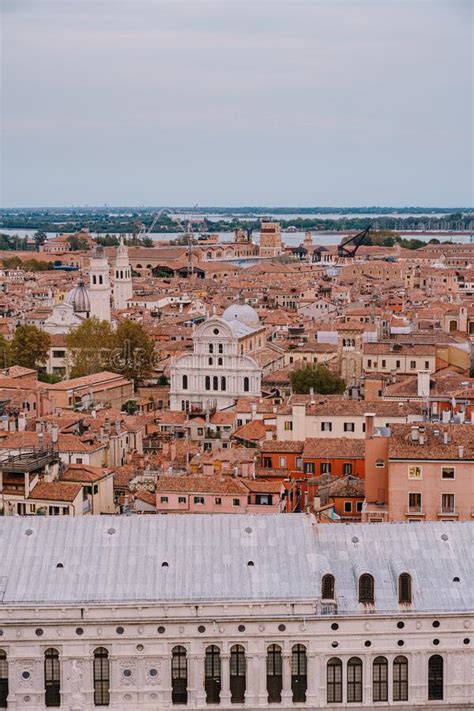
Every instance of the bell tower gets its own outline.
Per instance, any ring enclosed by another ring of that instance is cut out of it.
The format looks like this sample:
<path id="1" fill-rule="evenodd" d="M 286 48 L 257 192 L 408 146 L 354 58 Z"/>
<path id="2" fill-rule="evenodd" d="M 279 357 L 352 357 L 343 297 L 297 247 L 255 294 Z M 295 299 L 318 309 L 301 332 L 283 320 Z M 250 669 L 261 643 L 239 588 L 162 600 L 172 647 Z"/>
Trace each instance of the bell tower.
<path id="1" fill-rule="evenodd" d="M 94 248 L 90 261 L 90 267 L 89 271 L 90 279 L 89 295 L 90 305 L 90 317 L 95 317 L 100 320 L 111 321 L 111 309 L 110 302 L 111 290 L 109 272 L 109 265 L 102 246 L 99 245 Z"/>
<path id="2" fill-rule="evenodd" d="M 133 294 L 131 271 L 128 255 L 128 250 L 121 236 L 119 245 L 117 249 L 113 281 L 113 298 L 114 308 L 119 310 L 126 309 L 128 305 L 127 300 L 131 298 Z"/>

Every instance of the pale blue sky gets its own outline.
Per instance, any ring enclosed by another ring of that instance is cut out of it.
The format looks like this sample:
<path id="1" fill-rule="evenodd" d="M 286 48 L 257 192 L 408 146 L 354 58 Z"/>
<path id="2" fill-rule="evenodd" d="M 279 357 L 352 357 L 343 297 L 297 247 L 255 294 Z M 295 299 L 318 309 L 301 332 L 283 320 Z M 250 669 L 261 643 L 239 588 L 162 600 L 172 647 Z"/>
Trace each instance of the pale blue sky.
<path id="1" fill-rule="evenodd" d="M 90 204 L 155 205 L 473 205 L 473 164 L 472 3 L 468 0 L 215 0 L 2 0 L 2 206 Z"/>

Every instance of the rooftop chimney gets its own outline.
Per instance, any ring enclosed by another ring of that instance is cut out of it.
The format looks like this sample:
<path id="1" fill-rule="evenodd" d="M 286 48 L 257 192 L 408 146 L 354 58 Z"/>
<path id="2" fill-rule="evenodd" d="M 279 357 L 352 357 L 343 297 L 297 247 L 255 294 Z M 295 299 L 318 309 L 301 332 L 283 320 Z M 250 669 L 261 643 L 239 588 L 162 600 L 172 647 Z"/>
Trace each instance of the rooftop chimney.
<path id="1" fill-rule="evenodd" d="M 420 370 L 417 374 L 417 393 L 418 397 L 428 398 L 430 395 L 430 374 L 428 370 Z"/>
<path id="2" fill-rule="evenodd" d="M 374 433 L 374 431 L 375 413 L 365 413 L 365 435 L 366 439 L 369 439 L 373 437 Z"/>
<path id="3" fill-rule="evenodd" d="M 419 430 L 418 426 L 412 426 L 411 429 L 411 440 L 414 442 L 418 442 L 419 440 Z"/>
<path id="4" fill-rule="evenodd" d="M 464 457 L 464 446 L 459 446 L 458 449 L 458 455 L 459 459 L 463 459 Z"/>

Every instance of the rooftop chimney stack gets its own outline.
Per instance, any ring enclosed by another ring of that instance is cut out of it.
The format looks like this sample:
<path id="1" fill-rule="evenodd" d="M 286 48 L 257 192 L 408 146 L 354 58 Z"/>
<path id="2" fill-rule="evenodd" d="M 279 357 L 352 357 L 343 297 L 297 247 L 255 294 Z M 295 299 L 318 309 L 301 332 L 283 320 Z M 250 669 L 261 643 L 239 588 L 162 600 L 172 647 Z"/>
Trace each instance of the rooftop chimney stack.
<path id="1" fill-rule="evenodd" d="M 418 426 L 412 426 L 411 429 L 411 438 L 412 442 L 418 442 L 419 440 L 419 430 Z"/>
<path id="2" fill-rule="evenodd" d="M 428 398 L 430 395 L 430 372 L 427 370 L 420 370 L 417 374 L 417 393 L 418 397 Z"/>
<path id="3" fill-rule="evenodd" d="M 374 435 L 375 413 L 365 413 L 365 435 L 366 439 L 371 439 Z"/>

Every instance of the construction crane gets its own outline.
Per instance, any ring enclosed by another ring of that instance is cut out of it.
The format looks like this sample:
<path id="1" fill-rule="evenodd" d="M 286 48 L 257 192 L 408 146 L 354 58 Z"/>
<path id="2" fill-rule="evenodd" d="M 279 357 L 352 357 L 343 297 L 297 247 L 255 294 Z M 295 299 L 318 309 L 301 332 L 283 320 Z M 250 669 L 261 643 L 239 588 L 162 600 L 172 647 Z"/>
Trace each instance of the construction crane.
<path id="1" fill-rule="evenodd" d="M 142 240 L 148 236 L 152 233 L 155 226 L 162 215 L 166 213 L 167 215 L 170 211 L 169 208 L 162 208 L 157 212 L 152 214 L 152 220 L 148 228 L 142 223 L 139 231 L 137 234 L 137 239 Z"/>
<path id="2" fill-rule="evenodd" d="M 175 217 L 174 220 L 183 232 L 184 234 L 188 236 L 188 247 L 187 251 L 188 263 L 188 274 L 192 276 L 194 274 L 193 255 L 193 243 L 194 237 L 191 218 L 188 216 L 186 227 L 183 224 L 179 218 Z"/>
<path id="3" fill-rule="evenodd" d="M 364 242 L 365 239 L 368 235 L 371 228 L 371 224 L 369 224 L 364 230 L 349 238 L 345 241 L 338 245 L 337 251 L 339 257 L 354 258 L 359 248 Z M 348 248 L 348 245 L 352 245 L 352 248 Z"/>

